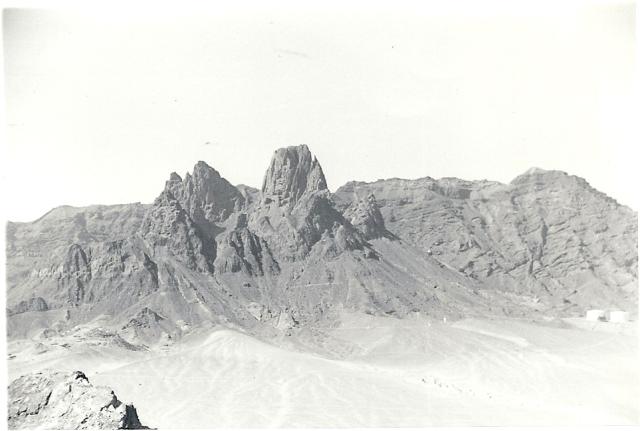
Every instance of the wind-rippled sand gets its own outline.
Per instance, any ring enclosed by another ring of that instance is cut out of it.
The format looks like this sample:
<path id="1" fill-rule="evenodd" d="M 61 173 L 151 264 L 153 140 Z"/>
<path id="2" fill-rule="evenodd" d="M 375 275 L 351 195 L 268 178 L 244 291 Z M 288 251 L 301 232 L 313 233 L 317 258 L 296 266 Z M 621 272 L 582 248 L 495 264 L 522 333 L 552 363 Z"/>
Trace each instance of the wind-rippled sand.
<path id="1" fill-rule="evenodd" d="M 567 323 L 553 325 L 516 320 L 490 320 L 470 319 L 446 323 L 419 318 L 403 320 L 345 313 L 340 324 L 332 328 L 314 328 L 290 337 L 285 336 L 271 344 L 227 328 L 193 335 L 174 345 L 147 351 L 129 351 L 120 346 L 77 342 L 67 347 L 53 346 L 61 340 L 30 341 L 10 341 L 10 378 L 43 368 L 83 370 L 94 384 L 110 385 L 120 397 L 134 402 L 143 424 L 163 428 L 252 427 L 371 427 L 450 425 L 620 425 L 639 424 L 640 400 L 637 333 L 633 325 L 598 324 L 574 326 Z"/>

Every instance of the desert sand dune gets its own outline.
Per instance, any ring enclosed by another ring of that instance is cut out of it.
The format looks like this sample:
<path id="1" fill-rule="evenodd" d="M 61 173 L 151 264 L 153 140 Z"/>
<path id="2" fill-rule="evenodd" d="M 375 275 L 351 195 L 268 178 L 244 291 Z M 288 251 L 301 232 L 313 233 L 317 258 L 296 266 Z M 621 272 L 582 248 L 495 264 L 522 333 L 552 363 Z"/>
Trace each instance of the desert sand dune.
<path id="1" fill-rule="evenodd" d="M 9 351 L 17 356 L 10 361 L 10 374 L 15 375 L 44 368 L 69 369 L 82 368 L 95 384 L 108 384 L 121 396 L 135 402 L 142 423 L 164 428 L 245 427 L 334 427 L 385 426 L 562 424 L 567 425 L 621 425 L 638 423 L 638 401 L 637 341 L 636 336 L 521 321 L 504 322 L 471 319 L 445 324 L 421 318 L 403 320 L 344 313 L 340 325 L 267 342 L 233 330 L 221 329 L 195 334 L 169 347 L 147 351 L 129 351 L 120 346 L 75 345 L 65 358 L 58 354 L 34 353 L 31 341 L 12 342 Z"/>

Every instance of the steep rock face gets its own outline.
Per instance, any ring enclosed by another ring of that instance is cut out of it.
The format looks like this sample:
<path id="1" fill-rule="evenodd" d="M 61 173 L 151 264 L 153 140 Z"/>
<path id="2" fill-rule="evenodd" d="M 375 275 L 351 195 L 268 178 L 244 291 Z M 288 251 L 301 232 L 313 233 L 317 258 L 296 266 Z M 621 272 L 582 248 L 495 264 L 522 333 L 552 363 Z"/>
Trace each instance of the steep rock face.
<path id="1" fill-rule="evenodd" d="M 511 207 L 520 215 L 514 218 L 517 234 L 528 254 L 527 266 L 520 271 L 542 282 L 547 289 L 562 288 L 592 287 L 594 295 L 605 286 L 613 288 L 637 282 L 637 214 L 602 193 L 595 190 L 584 179 L 556 171 L 545 171 L 537 169 L 518 177 L 510 184 L 508 196 Z M 506 247 L 514 247 L 513 242 L 505 241 Z"/>
<path id="2" fill-rule="evenodd" d="M 150 205 L 130 204 L 109 206 L 99 205 L 82 208 L 64 206 L 56 208 L 32 223 L 7 223 L 7 303 L 10 314 L 17 314 L 34 311 L 47 311 L 99 299 L 87 284 L 102 280 L 102 292 L 109 298 L 115 290 L 108 286 L 115 267 L 109 270 L 110 275 L 105 276 L 109 259 L 120 259 L 124 256 L 104 256 L 105 264 L 103 269 L 97 254 L 110 249 L 102 244 L 121 241 L 130 242 L 135 236 Z M 90 264 L 92 255 L 94 267 Z"/>
<path id="3" fill-rule="evenodd" d="M 209 224 L 225 221 L 234 211 L 241 209 L 244 204 L 245 199 L 241 192 L 220 175 L 217 171 L 201 160 L 194 166 L 193 175 L 187 173 L 183 181 L 176 173 L 172 174 L 165 188 L 180 204 L 190 217 L 211 239 L 215 234 L 209 232 L 210 228 Z"/>
<path id="4" fill-rule="evenodd" d="M 356 197 L 354 201 L 345 205 L 342 211 L 345 218 L 357 229 L 362 233 L 367 240 L 385 237 L 390 238 L 394 236 L 386 229 L 384 219 L 380 211 L 379 206 L 373 194 L 369 194 L 366 198 L 360 198 Z"/>
<path id="5" fill-rule="evenodd" d="M 372 183 L 349 183 L 336 191 L 336 201 L 354 202 L 353 196 L 374 193 L 378 199 L 386 225 L 392 233 L 475 279 L 483 281 L 497 289 L 542 297 L 552 307 L 565 311 L 593 306 L 626 307 L 638 300 L 634 285 L 637 281 L 637 214 L 592 188 L 582 179 L 562 172 L 534 169 L 517 178 L 509 185 L 486 181 L 473 182 L 449 178 L 438 180 L 427 178 L 416 180 L 391 179 Z"/>
<path id="6" fill-rule="evenodd" d="M 81 246 L 77 244 L 73 244 L 68 251 L 65 259 L 60 270 L 60 278 L 62 283 L 70 285 L 68 289 L 68 299 L 70 303 L 76 305 L 84 299 L 85 289 L 85 284 L 91 280 L 92 276 L 90 258 Z"/>
<path id="7" fill-rule="evenodd" d="M 8 222 L 7 227 L 6 247 L 7 255 L 7 280 L 9 286 L 17 285 L 31 274 L 34 268 L 42 268 L 59 264 L 73 244 L 85 247 L 101 242 L 129 238 L 138 231 L 149 206 L 137 203 L 106 206 L 98 205 L 82 208 L 66 206 L 58 207 L 31 223 L 18 223 Z"/>
<path id="8" fill-rule="evenodd" d="M 331 238 L 344 237 L 343 246 L 340 251 L 364 249 L 365 241 L 361 236 L 336 209 L 327 192 L 317 192 L 302 197 L 294 209 L 290 214 L 298 221 L 297 228 L 297 233 L 301 241 L 302 249 L 306 251 L 305 246 L 310 249 L 315 244 L 327 235 Z"/>
<path id="9" fill-rule="evenodd" d="M 279 149 L 274 154 L 264 179 L 261 200 L 255 207 L 250 219 L 250 227 L 265 239 L 281 260 L 297 260 L 305 258 L 316 243 L 323 239 L 335 243 L 334 250 L 339 253 L 345 251 L 364 250 L 368 253 L 373 253 L 363 236 L 350 224 L 336 208 L 327 187 L 321 166 L 305 145 Z"/>
<path id="10" fill-rule="evenodd" d="M 50 372 L 37 373 L 23 376 L 15 380 L 9 385 L 8 396 L 8 425 L 10 429 L 31 429 L 35 428 L 54 429 L 141 429 L 146 428 L 141 424 L 134 405 L 121 402 L 110 388 L 93 386 L 82 372 L 77 371 L 72 373 Z"/>
<path id="11" fill-rule="evenodd" d="M 225 221 L 243 208 L 247 200 L 251 198 L 251 191 L 245 189 L 244 193 L 232 185 L 214 169 L 201 161 L 194 166 L 193 175 L 187 173 L 184 180 L 176 173 L 172 173 L 165 185 L 165 189 L 156 200 L 141 227 L 142 236 L 156 248 L 164 247 L 192 269 L 207 272 L 213 272 L 217 253 L 217 236 L 225 230 Z M 226 243 L 223 239 L 222 244 Z"/>
<path id="12" fill-rule="evenodd" d="M 15 314 L 31 311 L 43 311 L 68 307 L 77 307 L 83 304 L 92 304 L 106 299 L 114 310 L 131 303 L 131 298 L 143 297 L 158 289 L 158 273 L 156 265 L 145 252 L 139 241 L 133 237 L 125 240 L 108 241 L 86 246 L 86 250 L 78 244 L 72 244 L 61 258 L 61 263 L 33 269 L 29 276 L 24 279 L 20 285 L 10 287 L 7 296 L 10 303 L 17 302 L 16 306 L 10 307 L 10 313 Z"/>
<path id="13" fill-rule="evenodd" d="M 272 254 L 267 242 L 248 229 L 246 213 L 240 213 L 237 217 L 234 228 L 225 233 L 220 243 L 218 257 L 215 263 L 215 268 L 217 272 L 238 272 L 242 270 L 249 275 L 261 276 L 266 273 L 275 274 L 279 273 L 279 266 Z"/>
<path id="14" fill-rule="evenodd" d="M 317 160 L 311 153 L 306 145 L 301 145 L 296 147 L 288 147 L 279 149 L 275 152 L 265 176 L 262 187 L 262 192 L 265 198 L 276 200 L 279 205 L 294 204 L 306 193 L 311 193 L 328 189 L 326 181 L 321 167 Z"/>
<path id="15" fill-rule="evenodd" d="M 482 216 L 469 205 L 470 190 L 474 187 L 474 183 L 453 179 L 435 180 L 429 177 L 417 180 L 389 179 L 368 184 L 356 182 L 349 183 L 337 190 L 335 194 L 336 201 L 347 202 L 343 207 L 369 194 L 375 195 L 387 229 L 405 241 L 444 261 L 455 269 L 476 278 L 481 278 L 479 274 L 490 275 L 493 271 L 494 259 L 501 258 L 493 247 L 491 239 L 484 236 L 475 224 L 481 225 Z M 482 182 L 475 185 L 476 190 L 502 186 L 497 183 Z M 490 255 L 483 259 L 484 254 Z"/>
<path id="16" fill-rule="evenodd" d="M 169 252 L 185 264 L 191 269 L 203 272 L 212 272 L 216 253 L 216 244 L 209 229 L 205 231 L 193 221 L 187 212 L 170 190 L 165 189 L 155 201 L 145 218 L 140 229 L 140 235 L 153 248 L 155 253 L 162 255 L 164 253 Z"/>
<path id="17" fill-rule="evenodd" d="M 115 299 L 124 300 L 123 304 L 127 303 L 127 296 L 144 297 L 158 289 L 158 269 L 141 244 L 135 237 L 127 240 L 109 241 L 98 244 L 90 248 L 89 273 L 64 274 L 65 277 L 74 277 L 83 291 L 70 293 L 70 298 L 73 305 L 83 302 L 91 303 L 98 299 L 110 298 L 115 303 Z"/>
<path id="18" fill-rule="evenodd" d="M 247 228 L 246 223 L 234 226 L 239 213 L 226 211 L 225 206 L 229 201 L 218 195 L 220 184 L 235 206 L 244 201 L 242 193 L 229 191 L 230 185 L 213 170 L 200 163 L 194 169 L 194 175 L 183 181 L 173 174 L 165 189 L 146 211 L 136 230 L 123 239 L 69 243 L 60 239 L 60 245 L 51 246 L 52 240 L 40 232 L 34 232 L 51 252 L 46 258 L 36 262 L 29 271 L 15 272 L 15 277 L 9 281 L 7 296 L 8 311 L 16 320 L 23 321 L 33 317 L 33 313 L 48 310 L 50 316 L 31 325 L 29 331 L 37 330 L 37 326 L 50 322 L 62 328 L 68 328 L 101 315 L 109 316 L 110 323 L 120 331 L 143 342 L 152 342 L 154 337 L 171 337 L 205 321 L 233 320 L 244 314 L 238 298 L 214 278 L 216 262 L 221 268 L 230 248 L 248 276 L 260 276 L 264 273 L 278 273 L 278 267 L 265 242 Z M 138 311 L 145 306 L 151 307 L 164 318 L 147 328 L 136 326 Z M 30 224 L 16 224 L 11 232 L 14 245 L 38 243 L 23 232 L 35 231 Z M 58 231 L 65 232 L 77 224 L 75 213 L 70 219 L 59 219 Z M 24 250 L 13 246 L 16 266 L 20 266 Z M 172 191 L 180 194 L 182 202 L 189 206 L 191 213 L 184 209 L 181 202 Z M 255 189 L 244 188 L 244 193 L 255 198 Z M 219 242 L 221 250 L 220 259 L 216 259 Z M 197 224 L 191 214 L 201 221 Z"/>

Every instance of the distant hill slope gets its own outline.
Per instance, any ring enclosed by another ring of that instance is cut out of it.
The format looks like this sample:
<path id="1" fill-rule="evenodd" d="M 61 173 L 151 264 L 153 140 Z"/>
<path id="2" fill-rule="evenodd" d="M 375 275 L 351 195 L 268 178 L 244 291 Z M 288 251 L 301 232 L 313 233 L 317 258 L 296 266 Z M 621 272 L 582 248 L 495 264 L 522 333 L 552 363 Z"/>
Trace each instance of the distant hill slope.
<path id="1" fill-rule="evenodd" d="M 430 254 L 448 265 L 491 288 L 538 296 L 558 310 L 575 311 L 591 306 L 616 307 L 632 307 L 637 299 L 637 213 L 594 189 L 584 179 L 556 171 L 547 171 L 533 168 L 508 184 L 485 181 L 465 181 L 454 178 L 406 180 L 396 179 L 382 180 L 371 183 L 350 182 L 336 190 L 335 199 L 340 209 L 347 210 L 367 196 L 375 196 L 387 228 L 398 237 Z"/>
<path id="2" fill-rule="evenodd" d="M 33 223 L 9 223 L 7 229 L 7 304 L 11 329 L 25 316 L 59 330 L 98 318 L 130 339 L 149 343 L 162 337 L 174 339 L 202 324 L 224 324 L 257 331 L 287 331 L 334 315 L 343 308 L 397 316 L 419 311 L 436 317 L 491 314 L 580 313 L 588 306 L 632 308 L 637 302 L 637 214 L 589 187 L 584 180 L 558 172 L 530 171 L 508 185 L 452 179 L 388 180 L 371 183 L 349 183 L 331 195 L 319 163 L 305 145 L 276 150 L 260 190 L 232 185 L 214 169 L 200 161 L 184 178 L 173 172 L 153 205 L 136 204 L 80 208 L 58 207 Z"/>

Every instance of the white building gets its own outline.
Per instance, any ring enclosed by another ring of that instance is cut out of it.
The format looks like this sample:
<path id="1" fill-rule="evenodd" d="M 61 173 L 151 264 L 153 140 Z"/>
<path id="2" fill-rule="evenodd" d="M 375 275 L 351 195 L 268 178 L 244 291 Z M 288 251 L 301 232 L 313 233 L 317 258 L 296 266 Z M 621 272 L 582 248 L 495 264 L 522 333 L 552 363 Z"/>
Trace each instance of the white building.
<path id="1" fill-rule="evenodd" d="M 605 318 L 605 310 L 594 309 L 592 310 L 588 310 L 586 314 L 586 320 L 591 321 L 598 321 Z"/>
<path id="2" fill-rule="evenodd" d="M 617 310 L 608 312 L 608 321 L 614 323 L 627 322 L 629 319 L 629 313 L 624 311 Z"/>

